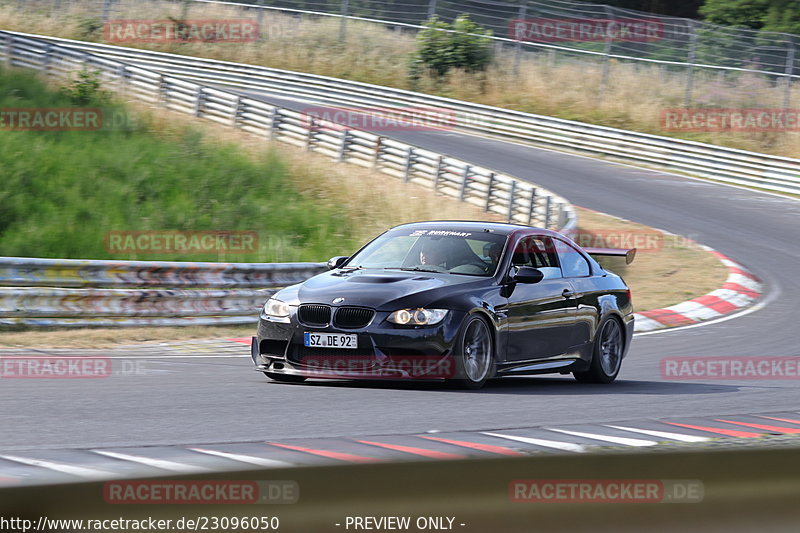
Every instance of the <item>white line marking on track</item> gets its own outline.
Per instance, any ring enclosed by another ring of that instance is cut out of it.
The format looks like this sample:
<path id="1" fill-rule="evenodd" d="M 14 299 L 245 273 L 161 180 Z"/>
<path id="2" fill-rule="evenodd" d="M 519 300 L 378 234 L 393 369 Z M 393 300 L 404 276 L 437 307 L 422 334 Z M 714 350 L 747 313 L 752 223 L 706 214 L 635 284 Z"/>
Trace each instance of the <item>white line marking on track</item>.
<path id="1" fill-rule="evenodd" d="M 606 427 L 612 428 L 620 430 L 639 433 L 661 438 L 671 439 L 686 442 L 704 442 L 711 439 L 704 437 L 687 435 L 661 431 L 633 428 L 621 426 L 610 425 L 606 425 Z"/>
<path id="2" fill-rule="evenodd" d="M 565 430 L 553 428 L 545 428 L 545 429 L 566 434 L 603 441 L 630 446 L 640 447 L 656 445 L 658 442 L 646 440 L 612 436 L 574 431 Z"/>
<path id="3" fill-rule="evenodd" d="M 484 434 L 490 436 L 516 441 L 539 446 L 552 448 L 581 453 L 585 451 L 584 446 L 578 444 L 556 441 L 526 437 L 487 432 L 481 432 Z"/>
<path id="4" fill-rule="evenodd" d="M 119 475 L 108 471 L 54 462 L 45 460 L 28 458 L 10 455 L 0 455 L 0 458 L 15 462 L 47 469 L 87 479 L 111 479 Z"/>
<path id="5" fill-rule="evenodd" d="M 260 466 L 271 467 L 284 467 L 293 466 L 292 464 L 284 461 L 277 460 L 253 456 L 200 448 L 186 448 L 196 452 L 220 457 L 233 460 L 239 462 L 247 463 Z"/>
<path id="6" fill-rule="evenodd" d="M 92 452 L 109 457 L 125 461 L 134 462 L 157 468 L 174 472 L 185 473 L 191 473 L 210 472 L 211 469 L 203 467 L 166 460 L 152 458 L 115 452 L 100 450 L 91 450 Z"/>

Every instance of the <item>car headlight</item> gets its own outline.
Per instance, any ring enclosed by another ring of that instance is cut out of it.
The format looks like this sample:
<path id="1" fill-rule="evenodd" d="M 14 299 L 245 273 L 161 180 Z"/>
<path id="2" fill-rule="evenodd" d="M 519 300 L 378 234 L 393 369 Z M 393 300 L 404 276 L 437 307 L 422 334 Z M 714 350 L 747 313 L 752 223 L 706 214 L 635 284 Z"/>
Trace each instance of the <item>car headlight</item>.
<path id="1" fill-rule="evenodd" d="M 415 309 L 404 309 L 393 312 L 387 319 L 390 322 L 401 325 L 435 325 L 442 321 L 445 317 L 448 311 L 444 309 L 430 309 L 419 308 Z"/>
<path id="2" fill-rule="evenodd" d="M 264 307 L 264 312 L 267 316 L 279 318 L 283 318 L 288 317 L 290 313 L 290 309 L 289 305 L 282 301 L 275 298 L 269 298 Z"/>

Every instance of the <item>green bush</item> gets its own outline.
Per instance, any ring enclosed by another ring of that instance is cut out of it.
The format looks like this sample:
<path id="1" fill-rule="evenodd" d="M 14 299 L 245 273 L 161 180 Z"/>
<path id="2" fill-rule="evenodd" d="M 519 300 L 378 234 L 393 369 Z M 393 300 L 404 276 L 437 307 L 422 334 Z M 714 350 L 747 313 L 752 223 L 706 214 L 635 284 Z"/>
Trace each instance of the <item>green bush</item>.
<path id="1" fill-rule="evenodd" d="M 461 15 L 451 25 L 435 16 L 424 23 L 425 29 L 420 31 L 417 37 L 417 49 L 412 57 L 409 74 L 412 79 L 417 79 L 424 69 L 428 69 L 440 78 L 452 69 L 463 69 L 470 72 L 484 71 L 492 61 L 492 45 L 489 37 L 492 33 L 469 19 L 468 15 Z"/>

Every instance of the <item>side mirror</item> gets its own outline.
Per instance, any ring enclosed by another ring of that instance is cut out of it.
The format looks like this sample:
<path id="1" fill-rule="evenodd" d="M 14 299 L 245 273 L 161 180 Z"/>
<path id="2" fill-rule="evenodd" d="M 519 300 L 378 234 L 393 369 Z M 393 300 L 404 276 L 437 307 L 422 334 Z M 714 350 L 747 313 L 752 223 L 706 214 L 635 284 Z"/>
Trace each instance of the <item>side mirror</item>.
<path id="1" fill-rule="evenodd" d="M 327 263 L 328 268 L 331 270 L 336 269 L 342 266 L 349 258 L 348 256 L 335 256 L 330 259 Z"/>
<path id="2" fill-rule="evenodd" d="M 544 279 L 544 273 L 540 270 L 536 268 L 528 266 L 521 266 L 513 276 L 513 281 L 525 284 L 534 284 L 538 283 Z"/>

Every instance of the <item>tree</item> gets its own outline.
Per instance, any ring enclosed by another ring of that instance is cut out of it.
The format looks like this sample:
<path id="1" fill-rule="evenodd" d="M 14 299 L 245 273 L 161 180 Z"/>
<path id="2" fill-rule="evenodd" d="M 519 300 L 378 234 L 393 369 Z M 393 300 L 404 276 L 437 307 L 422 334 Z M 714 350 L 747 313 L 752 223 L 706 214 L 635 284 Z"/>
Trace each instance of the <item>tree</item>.
<path id="1" fill-rule="evenodd" d="M 699 10 L 705 21 L 722 25 L 742 27 L 758 30 L 763 28 L 767 11 L 772 0 L 707 0 Z"/>
<path id="2" fill-rule="evenodd" d="M 800 34 L 800 0 L 706 0 L 700 11 L 706 21 L 718 24 L 743 27 L 764 31 Z"/>
<path id="3" fill-rule="evenodd" d="M 427 68 L 433 71 L 440 78 L 453 68 L 462 68 L 470 72 L 484 71 L 492 60 L 491 31 L 485 29 L 469 19 L 468 15 L 461 15 L 451 25 L 435 16 L 424 23 L 425 28 L 417 34 L 417 49 L 411 60 L 410 76 L 414 79 L 418 78 L 421 70 Z"/>

